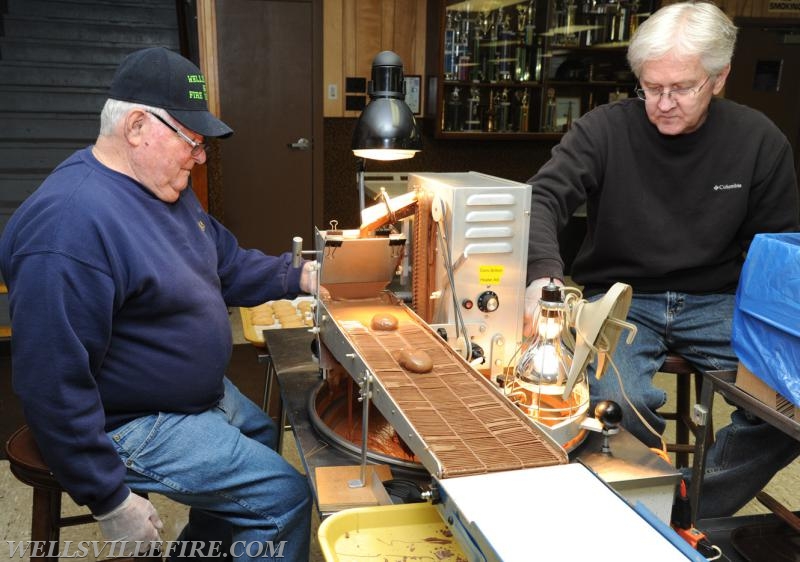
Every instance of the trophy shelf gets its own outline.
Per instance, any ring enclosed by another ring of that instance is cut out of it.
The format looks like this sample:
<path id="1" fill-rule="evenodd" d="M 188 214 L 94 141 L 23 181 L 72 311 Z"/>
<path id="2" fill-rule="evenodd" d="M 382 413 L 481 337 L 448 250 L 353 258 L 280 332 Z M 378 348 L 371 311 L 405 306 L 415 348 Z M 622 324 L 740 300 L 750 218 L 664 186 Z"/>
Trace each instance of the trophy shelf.
<path id="1" fill-rule="evenodd" d="M 439 67 L 430 94 L 436 100 L 434 133 L 440 139 L 558 139 L 579 116 L 596 106 L 634 95 L 636 81 L 627 64 L 626 49 L 631 35 L 641 21 L 648 16 L 658 0 L 476 0 L 464 1 L 442 0 L 439 11 L 440 36 L 435 59 Z"/>

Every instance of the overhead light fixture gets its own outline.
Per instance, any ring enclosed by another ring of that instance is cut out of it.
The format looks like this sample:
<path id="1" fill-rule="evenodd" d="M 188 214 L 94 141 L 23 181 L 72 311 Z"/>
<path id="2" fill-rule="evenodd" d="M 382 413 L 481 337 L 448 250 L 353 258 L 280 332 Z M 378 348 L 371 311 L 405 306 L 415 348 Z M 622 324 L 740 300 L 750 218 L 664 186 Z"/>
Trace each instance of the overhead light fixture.
<path id="1" fill-rule="evenodd" d="M 371 76 L 368 86 L 369 103 L 361 113 L 353 135 L 352 148 L 354 155 L 360 158 L 358 173 L 360 204 L 360 211 L 365 208 L 364 180 L 365 164 L 364 159 L 380 160 L 387 161 L 412 158 L 421 148 L 421 135 L 412 111 L 405 102 L 405 84 L 402 59 L 393 51 L 381 51 L 373 60 Z"/>

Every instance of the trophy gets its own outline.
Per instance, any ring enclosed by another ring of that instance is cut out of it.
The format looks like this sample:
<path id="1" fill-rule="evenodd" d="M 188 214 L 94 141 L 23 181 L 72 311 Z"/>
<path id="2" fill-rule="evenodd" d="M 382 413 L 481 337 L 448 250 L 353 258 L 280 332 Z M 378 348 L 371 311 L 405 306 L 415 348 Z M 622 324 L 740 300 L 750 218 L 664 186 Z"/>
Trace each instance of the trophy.
<path id="1" fill-rule="evenodd" d="M 545 108 L 545 117 L 542 129 L 543 132 L 556 132 L 556 113 L 555 90 L 552 88 L 547 88 L 547 96 Z"/>
<path id="2" fill-rule="evenodd" d="M 496 130 L 499 132 L 506 132 L 510 130 L 509 114 L 510 112 L 510 103 L 508 93 L 508 89 L 504 88 L 502 92 L 496 96 L 495 102 Z"/>
<path id="3" fill-rule="evenodd" d="M 447 15 L 446 26 L 444 34 L 444 76 L 445 80 L 454 80 L 456 75 L 455 42 L 455 30 L 453 27 L 453 15 L 451 11 Z"/>
<path id="4" fill-rule="evenodd" d="M 480 93 L 477 86 L 472 86 L 470 90 L 470 96 L 467 100 L 467 118 L 464 123 L 464 131 L 480 130 L 479 108 L 480 100 Z"/>
<path id="5" fill-rule="evenodd" d="M 496 97 L 493 92 L 489 92 L 489 105 L 486 111 L 485 116 L 485 131 L 490 133 L 496 131 L 496 120 L 495 110 L 496 112 L 495 101 Z M 499 94 L 497 98 L 499 102 Z"/>
<path id="6" fill-rule="evenodd" d="M 505 13 L 503 8 L 499 8 L 497 18 L 498 39 L 497 60 L 497 68 L 496 77 L 498 81 L 510 81 L 512 77 L 511 66 L 512 59 L 510 56 L 510 48 L 515 45 L 515 35 L 511 28 L 510 15 Z"/>
<path id="7" fill-rule="evenodd" d="M 461 101 L 458 87 L 455 87 L 449 95 L 446 102 L 445 121 L 445 131 L 459 131 L 461 128 L 460 119 Z"/>
<path id="8" fill-rule="evenodd" d="M 516 91 L 516 95 L 519 100 L 518 113 L 518 132 L 527 132 L 529 125 L 529 107 L 528 94 L 527 90 Z"/>

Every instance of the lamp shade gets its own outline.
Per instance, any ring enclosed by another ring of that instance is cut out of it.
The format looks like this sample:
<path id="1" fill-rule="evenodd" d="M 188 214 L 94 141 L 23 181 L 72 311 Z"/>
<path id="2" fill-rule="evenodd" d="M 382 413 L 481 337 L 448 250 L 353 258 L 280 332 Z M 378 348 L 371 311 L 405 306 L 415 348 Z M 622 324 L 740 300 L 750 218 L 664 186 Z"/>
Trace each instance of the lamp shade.
<path id="1" fill-rule="evenodd" d="M 359 118 L 353 136 L 352 149 L 355 155 L 364 158 L 380 160 L 393 160 L 413 157 L 415 153 L 421 150 L 421 135 L 412 111 L 405 102 L 405 85 L 401 58 L 393 51 L 383 51 L 374 58 L 372 68 L 372 77 L 368 87 L 370 101 Z"/>

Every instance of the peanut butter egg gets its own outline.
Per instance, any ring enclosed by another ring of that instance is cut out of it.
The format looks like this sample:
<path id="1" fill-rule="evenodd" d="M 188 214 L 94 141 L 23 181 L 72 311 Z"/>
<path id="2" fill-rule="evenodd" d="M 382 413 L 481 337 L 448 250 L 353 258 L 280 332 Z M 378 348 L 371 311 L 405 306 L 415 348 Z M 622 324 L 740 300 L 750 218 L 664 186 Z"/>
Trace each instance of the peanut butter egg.
<path id="1" fill-rule="evenodd" d="M 397 359 L 398 363 L 405 369 L 414 373 L 427 373 L 431 371 L 433 366 L 433 362 L 430 356 L 425 351 L 419 350 L 410 350 L 404 349 L 399 352 Z"/>
<path id="2" fill-rule="evenodd" d="M 374 315 L 371 320 L 371 328 L 376 331 L 390 331 L 397 330 L 399 323 L 398 319 L 394 315 L 387 313 L 380 313 Z"/>

